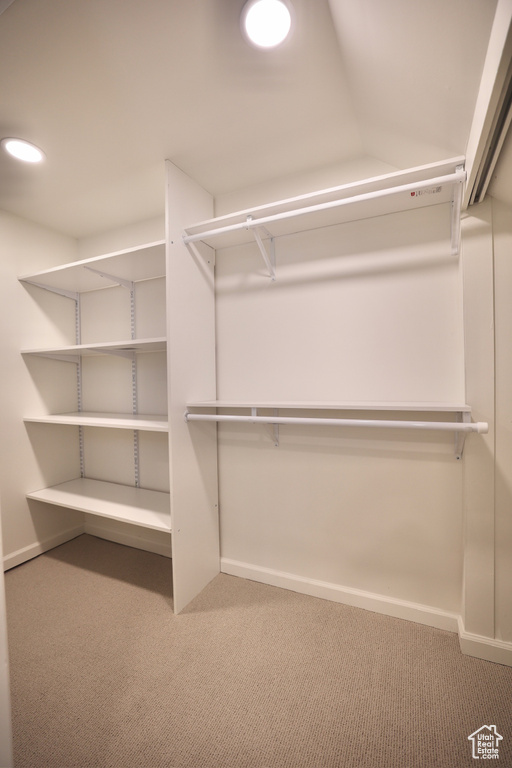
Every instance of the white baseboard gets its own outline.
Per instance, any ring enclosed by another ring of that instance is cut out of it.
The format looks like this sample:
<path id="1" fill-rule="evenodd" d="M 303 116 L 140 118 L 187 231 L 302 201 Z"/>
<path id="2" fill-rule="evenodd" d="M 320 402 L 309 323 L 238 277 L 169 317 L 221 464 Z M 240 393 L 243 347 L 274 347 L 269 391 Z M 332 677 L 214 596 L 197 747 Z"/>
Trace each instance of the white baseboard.
<path id="1" fill-rule="evenodd" d="M 171 539 L 170 534 L 163 533 L 154 537 L 144 537 L 143 533 L 144 529 L 133 526 L 122 526 L 127 530 L 120 530 L 120 527 L 110 526 L 103 521 L 99 522 L 94 522 L 94 517 L 92 521 L 86 521 L 84 525 L 84 532 L 91 535 L 117 543 L 171 558 Z"/>
<path id="2" fill-rule="evenodd" d="M 512 642 L 509 642 L 469 633 L 465 629 L 462 617 L 459 617 L 458 624 L 459 641 L 461 650 L 464 654 L 476 657 L 485 660 L 509 666 L 512 666 Z"/>
<path id="3" fill-rule="evenodd" d="M 339 585 L 303 577 L 226 558 L 221 558 L 221 572 L 266 584 L 356 607 L 453 632 L 458 633 L 461 652 L 467 655 L 512 667 L 512 643 L 488 637 L 472 634 L 466 631 L 460 615 L 423 605 Z"/>
<path id="4" fill-rule="evenodd" d="M 4 572 L 85 533 L 135 548 L 166 556 L 171 558 L 171 546 L 170 537 L 163 533 L 161 538 L 168 538 L 168 541 L 158 541 L 158 536 L 154 539 L 132 532 L 118 530 L 103 523 L 97 525 L 86 521 L 85 523 L 75 526 L 45 540 L 36 542 L 3 557 L 3 564 Z"/>
<path id="5" fill-rule="evenodd" d="M 461 616 L 428 606 L 388 597 L 375 593 L 296 575 L 222 557 L 221 562 L 221 572 L 227 574 L 316 597 L 409 621 L 458 633 L 461 652 L 469 656 L 512 667 L 512 643 L 467 632 Z M 88 521 L 84 525 L 75 526 L 47 539 L 33 543 L 4 557 L 3 564 L 6 571 L 85 533 L 131 547 L 171 558 L 171 542 L 153 540 L 127 531 L 120 531 L 105 524 L 97 525 Z"/>
<path id="6" fill-rule="evenodd" d="M 438 609 L 381 595 L 295 575 L 224 558 L 221 558 L 221 572 L 278 587 L 352 606 L 454 632 L 458 631 L 458 615 Z"/>
<path id="7" fill-rule="evenodd" d="M 78 536 L 84 533 L 84 526 L 81 524 L 42 541 L 34 543 L 3 557 L 3 563 L 4 571 L 17 566 Z"/>
<path id="8" fill-rule="evenodd" d="M 467 632 L 461 616 L 427 606 L 352 588 L 342 586 L 221 557 L 221 572 L 277 587 L 406 620 L 458 633 L 461 652 L 467 655 L 512 667 L 512 643 Z M 82 534 L 86 533 L 118 543 L 165 556 L 171 557 L 171 543 L 147 539 L 133 533 L 119 531 L 104 525 L 98 526 L 91 522 L 69 529 L 41 542 L 37 542 L 3 557 L 4 571 L 17 566 Z"/>

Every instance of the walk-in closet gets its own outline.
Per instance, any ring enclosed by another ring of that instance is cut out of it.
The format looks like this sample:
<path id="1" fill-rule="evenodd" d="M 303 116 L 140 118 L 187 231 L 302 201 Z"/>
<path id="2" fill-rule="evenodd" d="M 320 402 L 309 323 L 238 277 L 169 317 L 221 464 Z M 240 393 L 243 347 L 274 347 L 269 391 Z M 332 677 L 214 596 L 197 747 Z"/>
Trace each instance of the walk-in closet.
<path id="1" fill-rule="evenodd" d="M 8 631 L 22 633 L 14 617 L 30 566 L 42 601 L 46 571 L 65 607 L 71 599 L 58 574 L 84 590 L 83 571 L 98 585 L 83 603 L 127 623 L 119 648 L 141 634 L 128 617 L 127 603 L 142 617 L 146 591 L 154 637 L 169 626 L 184 667 L 190 657 L 214 658 L 239 626 L 262 623 L 262 648 L 283 630 L 276 609 L 281 589 L 291 602 L 281 608 L 287 617 L 327 601 L 334 614 L 317 611 L 329 639 L 342 616 L 355 633 L 357 611 L 373 613 L 385 637 L 398 637 L 390 619 L 412 623 L 433 643 L 454 642 L 462 662 L 512 668 L 512 500 L 510 251 L 512 244 L 512 3 L 508 0 L 436 0 L 435 4 L 369 0 L 205 0 L 201 3 L 155 0 L 147 2 L 0 0 L 0 58 L 2 62 L 0 154 L 0 324 L 2 341 L 0 491 L 2 553 L 8 599 L 6 616 L 0 601 L 5 764 L 12 768 L 9 679 L 14 681 L 16 723 L 25 683 L 9 668 Z M 283 14 L 283 40 L 252 40 L 249 24 L 266 4 Z M 176 768 L 211 768 L 199 749 L 177 759 Z M 240 768 L 288 768 L 269 752 L 262 764 L 238 756 Z M 59 622 L 56 604 L 35 629 L 45 637 Z M 195 644 L 194 628 L 213 637 L 209 652 Z M 261 660 L 242 682 L 224 671 L 231 691 L 242 690 Z M 92 664 L 95 639 L 89 632 L 84 664 Z M 180 701 L 178 720 L 198 703 Z M 33 596 L 19 611 L 20 619 L 39 602 Z M 311 615 L 303 631 L 318 640 Z M 325 760 L 325 767 L 338 765 L 334 749 Z M 135 640 L 134 671 L 142 663 Z"/>

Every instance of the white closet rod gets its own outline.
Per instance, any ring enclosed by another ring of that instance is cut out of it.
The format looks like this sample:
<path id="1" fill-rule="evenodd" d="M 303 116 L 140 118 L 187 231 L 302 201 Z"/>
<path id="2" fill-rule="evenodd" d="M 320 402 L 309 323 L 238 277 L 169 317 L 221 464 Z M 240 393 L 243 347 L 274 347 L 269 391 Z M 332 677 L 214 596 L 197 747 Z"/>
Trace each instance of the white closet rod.
<path id="1" fill-rule="evenodd" d="M 248 219 L 244 221 L 190 235 L 185 234 L 182 241 L 186 244 L 198 241 L 217 235 L 244 229 L 250 229 L 278 221 L 349 204 L 356 203 L 396 194 L 416 191 L 430 187 L 440 186 L 444 184 L 453 184 L 465 182 L 466 176 L 466 171 L 457 169 L 454 173 L 402 185 L 364 193 L 350 197 L 317 204 L 258 218 Z"/>
<path id="2" fill-rule="evenodd" d="M 185 421 L 241 422 L 250 423 L 265 423 L 275 425 L 281 424 L 310 425 L 323 425 L 353 427 L 366 427 L 412 429 L 418 429 L 436 431 L 467 432 L 476 432 L 482 434 L 488 433 L 488 422 L 436 422 L 389 420 L 318 418 L 267 416 L 206 414 L 194 414 L 186 412 Z"/>

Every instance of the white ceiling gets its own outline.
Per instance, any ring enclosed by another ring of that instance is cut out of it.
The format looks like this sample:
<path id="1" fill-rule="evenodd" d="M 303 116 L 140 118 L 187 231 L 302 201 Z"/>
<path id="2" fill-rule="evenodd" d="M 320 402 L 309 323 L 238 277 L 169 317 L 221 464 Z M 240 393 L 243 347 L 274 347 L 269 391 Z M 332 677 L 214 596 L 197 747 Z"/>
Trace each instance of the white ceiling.
<path id="1" fill-rule="evenodd" d="M 21 166 L 9 157 L 0 157 L 0 208 L 78 237 L 159 214 L 163 208 L 163 160 L 167 157 L 216 196 L 279 177 L 368 156 L 400 169 L 465 153 L 497 0 L 294 0 L 296 23 L 293 38 L 280 50 L 261 51 L 250 48 L 239 33 L 239 14 L 245 0 L 21 0 L 0 3 L 0 137 L 13 135 L 29 139 L 46 151 L 47 159 L 43 166 Z"/>

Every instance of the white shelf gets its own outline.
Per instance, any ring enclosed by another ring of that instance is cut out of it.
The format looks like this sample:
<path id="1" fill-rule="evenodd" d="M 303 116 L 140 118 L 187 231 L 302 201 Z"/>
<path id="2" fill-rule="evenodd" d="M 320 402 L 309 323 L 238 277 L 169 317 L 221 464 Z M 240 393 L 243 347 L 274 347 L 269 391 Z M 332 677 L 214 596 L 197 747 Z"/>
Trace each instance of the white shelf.
<path id="1" fill-rule="evenodd" d="M 276 237 L 371 217 L 445 203 L 454 203 L 460 216 L 461 187 L 465 179 L 465 173 L 462 169 L 465 157 L 456 157 L 445 161 L 368 179 L 248 209 L 187 226 L 184 235 L 184 242 L 188 244 L 199 240 L 215 248 L 244 244 L 253 241 L 252 229 L 260 228 L 264 236 Z M 458 222 L 455 217 L 451 228 L 456 229 Z"/>
<path id="2" fill-rule="evenodd" d="M 116 280 L 107 277 L 112 276 L 128 282 L 137 282 L 165 276 L 165 241 L 157 241 L 146 245 L 67 264 L 20 277 L 20 281 L 34 284 L 49 290 L 65 291 L 80 293 L 110 287 L 116 284 Z M 97 274 L 104 271 L 107 276 Z"/>
<path id="3" fill-rule="evenodd" d="M 139 415 L 93 412 L 75 412 L 58 414 L 28 417 L 24 418 L 24 422 L 96 427 L 107 428 L 162 432 L 168 432 L 168 421 L 165 415 Z"/>
<path id="4" fill-rule="evenodd" d="M 263 401 L 249 402 L 216 400 L 187 403 L 187 408 L 209 409 L 213 408 L 226 409 L 267 409 L 316 410 L 363 411 L 428 412 L 471 413 L 471 406 L 466 404 L 438 402 L 421 402 L 365 401 L 359 402 L 353 401 L 325 402 L 303 401 Z"/>
<path id="5" fill-rule="evenodd" d="M 54 505 L 82 511 L 91 514 L 165 532 L 171 532 L 170 513 L 170 495 L 166 493 L 82 478 L 73 480 L 51 487 L 28 493 L 28 498 Z"/>
<path id="6" fill-rule="evenodd" d="M 48 357 L 62 359 L 72 359 L 78 356 L 88 356 L 104 354 L 125 354 L 130 355 L 134 352 L 138 353 L 157 352 L 165 352 L 167 345 L 165 337 L 157 337 L 157 338 L 129 340 L 127 341 L 94 343 L 51 348 L 28 349 L 22 350 L 22 354 L 36 356 Z"/>

